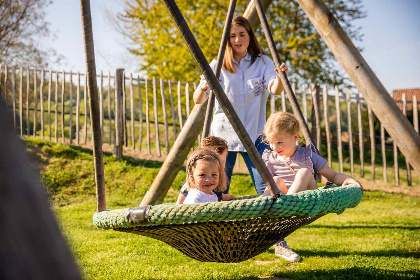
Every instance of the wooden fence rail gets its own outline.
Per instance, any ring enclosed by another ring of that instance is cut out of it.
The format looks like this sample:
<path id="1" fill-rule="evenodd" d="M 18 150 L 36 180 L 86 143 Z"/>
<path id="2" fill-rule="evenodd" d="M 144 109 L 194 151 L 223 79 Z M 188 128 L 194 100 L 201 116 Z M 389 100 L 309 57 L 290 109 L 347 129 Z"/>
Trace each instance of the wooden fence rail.
<path id="1" fill-rule="evenodd" d="M 356 177 L 367 177 L 372 180 L 381 180 L 399 185 L 402 178 L 409 186 L 419 179 L 412 176 L 410 166 L 359 93 L 349 90 L 309 84 L 293 88 L 298 98 L 305 120 L 311 125 L 317 147 L 323 157 L 327 158 L 330 166 L 338 162 L 338 170 L 346 172 Z M 154 77 L 150 79 L 142 78 L 138 75 L 129 74 L 122 70 L 121 93 L 116 95 L 116 78 L 110 72 L 97 75 L 99 89 L 100 121 L 104 143 L 115 147 L 121 145 L 138 150 L 145 149 L 149 155 L 166 156 L 189 115 L 191 108 L 191 96 L 196 87 L 194 83 L 167 81 Z M 90 130 L 90 112 L 87 105 L 86 74 L 77 72 L 22 68 L 0 65 L 0 85 L 5 93 L 2 97 L 13 113 L 14 126 L 21 136 L 37 136 L 68 144 L 86 144 L 93 140 Z M 416 131 L 419 132 L 419 125 L 417 99 L 408 102 L 403 95 L 402 104 L 403 112 L 413 124 Z M 267 104 L 267 115 L 274 111 L 292 111 L 283 93 L 277 96 L 271 95 L 270 100 Z M 368 171 L 365 161 L 370 160 Z M 382 166 L 380 173 L 376 165 Z M 399 172 L 403 166 L 405 172 Z M 389 172 L 393 164 L 394 170 Z M 412 111 L 406 110 L 413 107 Z"/>

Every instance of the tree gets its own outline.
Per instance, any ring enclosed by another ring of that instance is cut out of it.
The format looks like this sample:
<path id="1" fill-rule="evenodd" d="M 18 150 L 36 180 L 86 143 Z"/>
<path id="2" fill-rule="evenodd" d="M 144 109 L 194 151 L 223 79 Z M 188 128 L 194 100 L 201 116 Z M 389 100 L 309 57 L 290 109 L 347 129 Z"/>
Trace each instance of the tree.
<path id="1" fill-rule="evenodd" d="M 19 66 L 46 67 L 51 57 L 55 56 L 55 51 L 51 49 L 40 49 L 38 45 L 38 40 L 49 35 L 48 23 L 45 20 L 45 10 L 52 0 L 2 0 L 0 3 L 0 62 L 6 64 Z"/>
<path id="2" fill-rule="evenodd" d="M 124 34 L 130 37 L 133 43 L 129 51 L 138 56 L 140 63 L 139 70 L 144 71 L 150 76 L 154 75 L 167 79 L 189 81 L 197 81 L 200 74 L 195 62 L 162 1 L 150 0 L 127 1 L 127 6 L 123 13 L 119 15 L 119 19 L 122 24 Z M 345 82 L 345 76 L 336 66 L 331 53 L 301 9 L 295 0 L 274 0 L 266 13 L 280 57 L 290 65 L 293 70 L 291 80 L 337 85 Z M 206 57 L 210 61 L 217 56 L 226 14 L 228 9 L 229 1 L 196 0 L 178 1 L 178 5 Z M 327 4 L 339 20 L 345 30 L 353 40 L 360 41 L 362 37 L 359 29 L 352 24 L 354 20 L 365 17 L 360 0 L 328 0 Z M 248 1 L 238 0 L 236 10 L 237 15 L 243 14 Z M 262 29 L 258 28 L 256 32 L 264 49 L 269 53 Z"/>

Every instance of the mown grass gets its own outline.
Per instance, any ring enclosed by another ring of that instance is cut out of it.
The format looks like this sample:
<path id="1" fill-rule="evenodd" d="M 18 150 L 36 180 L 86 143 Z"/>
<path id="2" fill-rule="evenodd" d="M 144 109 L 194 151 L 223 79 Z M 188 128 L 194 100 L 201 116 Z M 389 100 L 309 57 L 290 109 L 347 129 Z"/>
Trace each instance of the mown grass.
<path id="1" fill-rule="evenodd" d="M 83 149 L 30 138 L 24 139 L 40 173 L 40 177 L 50 195 L 52 205 L 75 258 L 85 279 L 254 279 L 274 277 L 281 279 L 420 279 L 420 198 L 401 194 L 391 194 L 380 192 L 365 192 L 363 199 L 358 207 L 346 210 L 342 215 L 330 214 L 295 232 L 287 238 L 289 245 L 303 257 L 303 263 L 289 263 L 275 256 L 272 249 L 250 260 L 236 264 L 203 263 L 189 258 L 171 247 L 159 241 L 137 235 L 96 229 L 92 223 L 92 216 L 96 209 L 92 150 Z M 160 162 L 126 158 L 121 162 L 116 162 L 110 154 L 104 154 L 107 195 L 107 204 L 109 209 L 129 207 L 138 205 L 161 166 Z M 231 189 L 235 195 L 254 194 L 251 180 L 248 175 L 234 175 Z M 164 202 L 174 202 L 186 173 L 181 170 Z"/>

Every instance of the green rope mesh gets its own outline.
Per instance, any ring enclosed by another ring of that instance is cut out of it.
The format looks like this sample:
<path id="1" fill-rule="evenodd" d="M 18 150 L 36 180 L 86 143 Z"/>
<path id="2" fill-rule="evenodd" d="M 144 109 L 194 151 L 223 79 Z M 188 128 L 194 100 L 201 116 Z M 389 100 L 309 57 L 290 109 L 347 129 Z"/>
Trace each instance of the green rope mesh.
<path id="1" fill-rule="evenodd" d="M 167 204 L 155 205 L 150 207 L 146 224 L 160 225 L 215 221 L 234 220 L 246 219 L 259 217 L 264 218 L 281 218 L 295 216 L 306 216 L 310 217 L 321 214 L 334 213 L 340 214 L 347 208 L 351 208 L 357 206 L 361 200 L 362 196 L 362 191 L 356 186 L 351 185 L 342 187 L 326 188 L 310 191 L 306 191 L 291 195 L 283 195 L 276 199 L 269 197 L 264 197 L 258 196 L 254 198 L 244 197 L 246 199 L 237 199 L 229 201 L 183 205 Z M 128 219 L 129 208 L 124 209 L 103 211 L 94 214 L 93 220 L 96 227 L 105 229 L 138 226 L 139 224 L 130 223 Z"/>

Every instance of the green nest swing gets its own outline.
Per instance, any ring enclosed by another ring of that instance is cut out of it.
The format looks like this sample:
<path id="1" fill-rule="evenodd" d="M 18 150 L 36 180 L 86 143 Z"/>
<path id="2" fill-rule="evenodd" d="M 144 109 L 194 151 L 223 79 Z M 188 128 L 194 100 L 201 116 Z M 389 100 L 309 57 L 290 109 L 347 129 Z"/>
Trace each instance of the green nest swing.
<path id="1" fill-rule="evenodd" d="M 95 227 L 137 234 L 153 238 L 164 242 L 188 256 L 197 260 L 211 262 L 241 262 L 262 253 L 297 229 L 312 222 L 322 216 L 329 213 L 342 213 L 345 209 L 357 206 L 361 200 L 362 193 L 359 187 L 351 185 L 349 186 L 333 187 L 331 185 L 317 190 L 301 192 L 293 195 L 283 195 L 277 198 L 257 196 L 240 197 L 232 201 L 184 205 L 164 204 L 98 212 L 94 216 Z"/>

